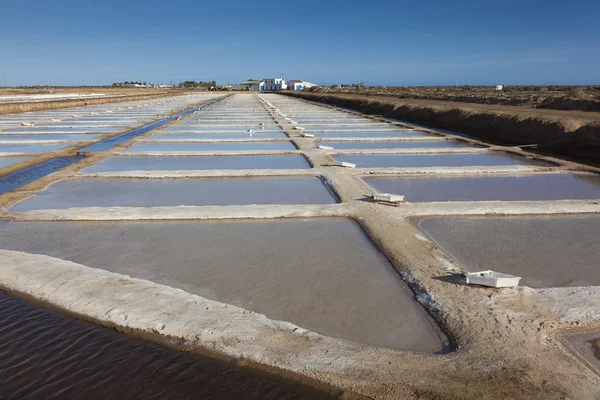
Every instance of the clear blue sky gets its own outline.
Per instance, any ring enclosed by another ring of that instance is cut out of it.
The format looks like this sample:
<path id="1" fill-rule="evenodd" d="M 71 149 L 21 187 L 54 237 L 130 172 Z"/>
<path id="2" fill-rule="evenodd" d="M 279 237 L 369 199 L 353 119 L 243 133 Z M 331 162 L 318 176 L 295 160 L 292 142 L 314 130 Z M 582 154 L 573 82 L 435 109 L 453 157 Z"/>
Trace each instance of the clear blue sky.
<path id="1" fill-rule="evenodd" d="M 215 80 L 226 83 L 228 75 L 236 82 L 249 78 L 259 79 L 281 73 L 287 78 L 306 80 L 321 84 L 364 82 L 369 85 L 560 84 L 600 84 L 600 1 L 596 0 L 503 0 L 366 1 L 308 0 L 291 2 L 263 0 L 245 1 L 132 0 L 62 1 L 42 0 L 16 1 L 2 0 L 0 4 L 0 72 L 5 72 L 7 85 L 48 84 L 56 85 L 105 84 L 126 80 L 151 81 L 157 83 L 185 80 Z M 6 83 L 0 73 L 0 86 Z"/>

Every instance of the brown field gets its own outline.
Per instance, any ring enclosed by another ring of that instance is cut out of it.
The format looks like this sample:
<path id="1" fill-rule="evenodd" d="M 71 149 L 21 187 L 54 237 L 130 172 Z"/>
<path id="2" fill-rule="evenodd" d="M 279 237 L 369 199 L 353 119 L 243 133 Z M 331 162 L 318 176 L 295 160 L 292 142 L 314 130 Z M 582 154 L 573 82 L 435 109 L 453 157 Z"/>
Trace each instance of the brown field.
<path id="1" fill-rule="evenodd" d="M 368 86 L 366 87 L 325 87 L 313 88 L 307 91 L 323 94 L 353 94 L 365 96 L 378 96 L 395 97 L 403 99 L 412 99 L 435 100 L 483 104 L 517 106 L 542 109 L 569 110 L 600 112 L 600 86 L 504 86 L 503 91 L 497 91 L 493 86 L 416 86 L 412 87 L 400 86 Z"/>

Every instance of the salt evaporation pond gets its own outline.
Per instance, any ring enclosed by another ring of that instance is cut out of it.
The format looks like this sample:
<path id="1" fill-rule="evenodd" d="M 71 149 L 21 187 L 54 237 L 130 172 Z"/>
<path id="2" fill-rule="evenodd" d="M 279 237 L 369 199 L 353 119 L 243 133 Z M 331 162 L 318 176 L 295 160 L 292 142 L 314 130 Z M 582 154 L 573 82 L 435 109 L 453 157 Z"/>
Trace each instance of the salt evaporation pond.
<path id="1" fill-rule="evenodd" d="M 272 156 L 131 156 L 109 157 L 83 170 L 83 172 L 103 172 L 126 171 L 149 170 L 201 170 L 224 169 L 302 169 L 311 167 L 303 156 L 284 156 L 274 155 Z"/>
<path id="2" fill-rule="evenodd" d="M 524 201 L 600 199 L 600 175 L 576 174 L 568 174 L 546 174 L 523 176 L 488 176 L 466 177 L 442 177 L 438 178 L 422 177 L 387 177 L 365 178 L 365 181 L 380 193 L 389 193 L 404 194 L 407 201 L 416 202 L 449 201 Z"/>
<path id="3" fill-rule="evenodd" d="M 231 151 L 271 150 L 269 151 L 289 151 L 297 150 L 295 146 L 289 141 L 284 142 L 245 142 L 223 143 L 137 143 L 127 150 L 127 152 L 143 152 L 166 151 L 195 152 L 193 151 L 204 152 Z"/>
<path id="4" fill-rule="evenodd" d="M 253 310 L 274 319 L 288 321 L 313 331 L 352 341 L 412 351 L 431 352 L 443 351 L 446 347 L 438 328 L 415 300 L 412 293 L 389 263 L 355 222 L 342 219 L 243 221 L 81 222 L 16 222 L 0 221 L 0 248 L 47 255 L 175 287 L 211 299 Z"/>
<path id="5" fill-rule="evenodd" d="M 416 155 L 412 154 L 395 155 L 369 154 L 347 155 L 339 155 L 335 156 L 336 160 L 355 163 L 358 168 L 391 168 L 414 167 L 439 167 L 494 166 L 524 165 L 539 166 L 552 166 L 552 164 L 543 160 L 530 159 L 520 156 L 507 153 L 484 153 L 480 154 L 437 154 L 433 155 L 425 154 Z"/>
<path id="6" fill-rule="evenodd" d="M 566 287 L 600 285 L 600 226 L 600 215 L 568 215 L 501 217 L 435 217 L 418 219 L 418 227 L 424 232 L 439 246 L 468 271 L 488 270 L 489 269 L 522 277 L 520 284 L 536 288 L 561 286 Z"/>
<path id="7" fill-rule="evenodd" d="M 65 209 L 75 207 L 106 207 L 125 206 L 138 207 L 186 205 L 191 206 L 220 205 L 281 204 L 333 204 L 335 200 L 321 180 L 315 177 L 308 178 L 262 178 L 186 179 L 77 179 L 62 181 L 52 184 L 44 191 L 38 192 L 35 196 L 17 204 L 11 209 L 18 212 L 41 209 Z"/>
<path id="8" fill-rule="evenodd" d="M 341 141 L 337 142 L 329 141 L 324 141 L 320 144 L 333 147 L 335 149 L 405 149 L 450 148 L 470 148 L 481 147 L 463 141 L 445 140 L 441 140 L 437 141 Z"/>

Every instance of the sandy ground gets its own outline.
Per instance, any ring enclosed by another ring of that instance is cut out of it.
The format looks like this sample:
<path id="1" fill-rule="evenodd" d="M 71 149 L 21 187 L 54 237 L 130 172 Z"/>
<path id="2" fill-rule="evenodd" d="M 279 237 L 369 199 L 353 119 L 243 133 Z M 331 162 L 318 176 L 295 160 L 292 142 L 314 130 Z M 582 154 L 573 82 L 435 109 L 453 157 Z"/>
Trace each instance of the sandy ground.
<path id="1" fill-rule="evenodd" d="M 393 207 L 366 201 L 365 196 L 374 192 L 359 179 L 368 175 L 395 174 L 465 175 L 532 173 L 536 171 L 548 173 L 572 170 L 599 172 L 594 168 L 555 159 L 556 167 L 529 166 L 433 168 L 351 169 L 333 167 L 330 151 L 316 149 L 314 139 L 300 137 L 298 131 L 292 130 L 280 114 L 265 104 L 271 115 L 283 128 L 315 168 L 311 170 L 286 170 L 288 174 L 321 175 L 341 199 L 341 204 L 315 206 L 155 207 L 78 208 L 4 213 L 4 217 L 16 220 L 68 220 L 285 218 L 327 216 L 343 216 L 353 218 L 363 227 L 415 293 L 416 297 L 452 339 L 456 351 L 446 354 L 426 354 L 387 349 L 326 337 L 285 322 L 271 320 L 262 315 L 190 294 L 181 290 L 45 256 L 2 251 L 3 267 L 0 271 L 1 287 L 14 294 L 30 297 L 74 315 L 176 348 L 210 355 L 320 385 L 330 385 L 342 389 L 344 399 L 359 396 L 382 399 L 495 399 L 499 398 L 564 399 L 591 399 L 600 397 L 600 377 L 571 353 L 556 336 L 571 328 L 600 328 L 600 287 L 589 287 L 490 289 L 466 286 L 458 275 L 463 269 L 411 223 L 413 216 L 450 215 L 492 215 L 600 213 L 600 204 L 597 200 L 513 202 L 408 203 Z M 269 174 L 273 171 L 136 171 L 85 174 L 77 171 L 111 154 L 107 152 L 96 154 L 83 161 L 0 198 L 4 206 L 32 195 L 26 191 L 43 189 L 50 182 L 75 176 L 137 176 L 141 177 L 240 176 Z M 281 97 L 267 96 L 275 104 Z M 130 143 L 114 150 L 123 151 Z"/>

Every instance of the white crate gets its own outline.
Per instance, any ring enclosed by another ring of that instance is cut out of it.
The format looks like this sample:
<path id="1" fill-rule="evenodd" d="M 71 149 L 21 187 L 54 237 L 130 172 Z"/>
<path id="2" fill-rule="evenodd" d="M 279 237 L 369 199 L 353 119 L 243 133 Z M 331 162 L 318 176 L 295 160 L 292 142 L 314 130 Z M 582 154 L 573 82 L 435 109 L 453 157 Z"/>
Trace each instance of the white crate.
<path id="1" fill-rule="evenodd" d="M 486 270 L 484 271 L 474 272 L 466 274 L 466 280 L 467 284 L 471 284 L 480 285 L 499 288 L 500 287 L 511 287 L 518 286 L 521 277 L 515 276 L 494 271 L 490 270 Z"/>
<path id="2" fill-rule="evenodd" d="M 372 198 L 376 201 L 384 201 L 394 203 L 403 202 L 405 197 L 404 195 L 391 194 L 387 193 L 382 193 L 380 194 L 375 194 Z"/>
<path id="3" fill-rule="evenodd" d="M 329 150 L 333 150 L 334 148 L 335 147 L 320 144 L 318 147 L 320 149 Z"/>
<path id="4" fill-rule="evenodd" d="M 349 168 L 355 168 L 356 166 L 356 164 L 342 161 L 335 161 L 333 165 L 336 166 L 344 167 Z"/>

